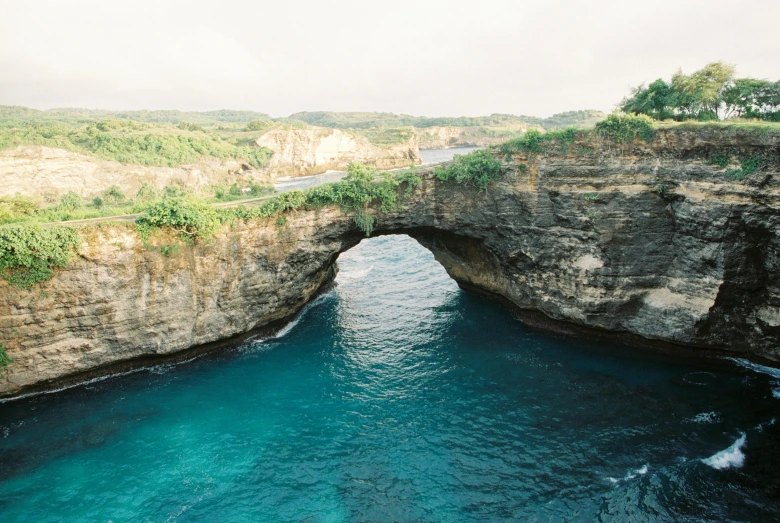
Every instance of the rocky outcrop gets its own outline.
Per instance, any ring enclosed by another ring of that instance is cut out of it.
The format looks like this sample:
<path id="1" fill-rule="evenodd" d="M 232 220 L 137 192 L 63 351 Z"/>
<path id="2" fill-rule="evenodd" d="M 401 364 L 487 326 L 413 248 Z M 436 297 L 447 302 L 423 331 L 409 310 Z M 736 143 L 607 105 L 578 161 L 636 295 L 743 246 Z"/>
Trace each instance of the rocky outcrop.
<path id="1" fill-rule="evenodd" d="M 181 186 L 200 193 L 213 185 L 221 184 L 230 185 L 234 183 L 246 184 L 250 175 L 258 182 L 271 182 L 266 173 L 254 170 L 249 166 L 235 160 L 222 161 L 215 159 L 205 160 L 200 163 L 173 168 L 123 164 L 48 146 L 30 145 L 0 151 L 0 197 L 13 195 L 17 193 L 39 197 L 48 201 L 56 201 L 68 191 L 73 191 L 82 196 L 90 198 L 100 194 L 111 185 L 118 185 L 127 195 L 134 195 L 144 182 L 160 188 L 170 185 Z"/>
<path id="2" fill-rule="evenodd" d="M 366 138 L 335 129 L 310 127 L 305 129 L 274 129 L 264 134 L 255 141 L 258 146 L 270 148 L 274 153 L 268 169 L 276 175 L 289 175 L 293 176 L 317 174 L 332 170 L 344 170 L 352 162 L 362 163 L 384 170 L 407 167 L 411 164 L 420 164 L 420 159 L 418 146 L 415 137 L 404 143 L 388 147 L 381 147 L 371 144 Z"/>
<path id="3" fill-rule="evenodd" d="M 499 156 L 504 163 L 503 177 L 485 192 L 437 180 L 429 170 L 422 170 L 423 183 L 398 210 L 380 216 L 376 234 L 408 233 L 430 249 L 452 277 L 464 287 L 495 295 L 521 309 L 540 311 L 545 317 L 606 332 L 626 333 L 642 338 L 780 361 L 780 134 L 734 134 L 719 128 L 657 130 L 655 140 L 620 146 L 594 137 L 568 144 L 544 154 Z M 290 212 L 284 226 L 272 219 L 227 227 L 209 244 L 185 245 L 169 256 L 143 246 L 131 227 L 100 227 L 84 232 L 79 258 L 51 280 L 25 291 L 0 283 L 0 339 L 14 360 L 0 384 L 0 395 L 14 395 L 111 369 L 114 365 L 167 355 L 248 332 L 292 315 L 335 275 L 337 255 L 358 243 L 363 236 L 351 217 L 334 207 Z M 743 179 L 707 160 L 726 151 L 736 160 L 760 158 L 760 168 Z"/>
<path id="4" fill-rule="evenodd" d="M 420 149 L 439 149 L 452 147 L 473 146 L 483 147 L 499 144 L 507 140 L 521 135 L 531 128 L 543 131 L 540 126 L 529 124 L 517 125 L 512 128 L 468 127 L 462 127 L 440 126 L 424 128 L 414 128 L 418 139 Z"/>

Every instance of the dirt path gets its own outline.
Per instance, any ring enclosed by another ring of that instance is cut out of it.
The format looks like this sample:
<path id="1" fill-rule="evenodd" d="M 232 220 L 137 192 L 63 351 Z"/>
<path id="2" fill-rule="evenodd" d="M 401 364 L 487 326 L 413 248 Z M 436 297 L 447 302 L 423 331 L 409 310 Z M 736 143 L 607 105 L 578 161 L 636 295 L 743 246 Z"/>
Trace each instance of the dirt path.
<path id="1" fill-rule="evenodd" d="M 72 225 L 85 225 L 104 222 L 127 221 L 134 221 L 144 213 L 129 214 L 74 220 L 44 223 L 40 225 L 47 226 Z M 266 196 L 213 204 L 214 208 L 224 208 L 235 207 L 244 204 L 248 204 L 252 206 L 256 203 L 271 199 L 277 195 Z"/>

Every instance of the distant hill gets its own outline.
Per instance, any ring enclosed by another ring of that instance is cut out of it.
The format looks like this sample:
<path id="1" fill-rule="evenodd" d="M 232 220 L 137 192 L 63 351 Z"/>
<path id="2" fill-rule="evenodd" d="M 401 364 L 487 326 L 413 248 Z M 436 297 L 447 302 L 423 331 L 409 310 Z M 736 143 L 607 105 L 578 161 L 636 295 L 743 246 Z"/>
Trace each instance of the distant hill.
<path id="1" fill-rule="evenodd" d="M 251 111 L 220 110 L 201 112 L 194 112 L 170 110 L 113 111 L 94 109 L 70 108 L 59 108 L 47 110 L 38 110 L 20 106 L 8 106 L 0 105 L 0 119 L 14 119 L 68 122 L 73 123 L 109 119 L 117 119 L 130 120 L 151 123 L 166 123 L 177 124 L 183 121 L 203 125 L 234 124 L 245 124 L 257 120 L 272 120 L 268 114 Z"/>
<path id="2" fill-rule="evenodd" d="M 561 129 L 568 127 L 593 127 L 599 121 L 605 119 L 607 115 L 604 112 L 596 110 L 580 110 L 578 111 L 571 111 L 555 114 L 548 118 L 541 118 L 529 116 L 519 116 L 518 118 L 527 122 L 537 124 L 547 130 Z"/>
<path id="3" fill-rule="evenodd" d="M 538 125 L 547 130 L 557 129 L 569 126 L 584 127 L 591 127 L 598 121 L 607 117 L 604 112 L 593 110 L 561 112 L 548 118 L 502 114 L 495 114 L 479 117 L 419 117 L 401 114 L 373 112 L 330 112 L 320 111 L 295 113 L 281 120 L 291 122 L 303 122 L 307 124 L 325 127 L 348 129 L 356 129 L 410 127 L 425 128 L 442 126 L 463 127 L 485 127 L 504 128 L 525 126 L 529 124 Z"/>
<path id="4" fill-rule="evenodd" d="M 299 112 L 283 118 L 272 118 L 266 113 L 238 110 L 218 110 L 201 112 L 191 111 L 164 110 L 113 111 L 96 109 L 70 108 L 60 108 L 45 110 L 38 110 L 21 106 L 0 105 L 0 120 L 53 121 L 68 123 L 81 123 L 107 119 L 118 119 L 152 123 L 164 123 L 177 124 L 185 122 L 203 125 L 245 125 L 256 121 L 277 122 L 291 124 L 301 123 L 323 127 L 345 129 L 374 129 L 412 127 L 420 128 L 441 127 L 465 127 L 516 128 L 537 125 L 547 130 L 557 129 L 569 126 L 590 127 L 607 116 L 602 112 L 594 110 L 571 111 L 556 114 L 548 118 L 506 114 L 495 114 L 477 117 L 430 117 L 378 112 L 329 112 L 325 111 Z"/>

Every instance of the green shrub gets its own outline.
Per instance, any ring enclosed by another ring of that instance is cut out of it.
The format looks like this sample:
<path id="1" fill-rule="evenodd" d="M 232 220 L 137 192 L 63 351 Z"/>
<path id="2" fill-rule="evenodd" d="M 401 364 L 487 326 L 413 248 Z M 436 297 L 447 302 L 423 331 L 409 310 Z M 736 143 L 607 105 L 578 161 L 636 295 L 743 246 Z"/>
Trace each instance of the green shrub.
<path id="1" fill-rule="evenodd" d="M 572 127 L 568 127 L 564 129 L 545 132 L 541 132 L 536 129 L 530 129 L 521 136 L 508 141 L 500 146 L 499 151 L 506 155 L 523 152 L 530 154 L 542 153 L 545 152 L 548 146 L 554 144 L 559 144 L 563 146 L 573 142 L 581 131 Z"/>
<path id="2" fill-rule="evenodd" d="M 16 216 L 33 216 L 39 211 L 41 204 L 40 200 L 33 197 L 21 195 L 17 193 L 14 197 L 4 197 L 0 198 L 0 206 L 4 206 Z"/>
<path id="3" fill-rule="evenodd" d="M 36 224 L 12 224 L 0 227 L 0 275 L 13 285 L 23 288 L 30 287 L 36 283 L 47 280 L 52 277 L 54 267 L 65 267 L 79 244 L 78 236 L 74 230 L 66 227 L 54 227 L 44 228 Z"/>
<path id="4" fill-rule="evenodd" d="M 270 126 L 271 122 L 264 120 L 254 120 L 246 124 L 245 131 L 249 132 L 262 130 Z"/>
<path id="5" fill-rule="evenodd" d="M 276 190 L 271 186 L 265 186 L 255 183 L 251 183 L 249 187 L 250 188 L 250 192 L 252 196 L 257 197 L 273 193 Z"/>
<path id="6" fill-rule="evenodd" d="M 124 200 L 125 196 L 124 192 L 116 185 L 112 185 L 103 192 L 103 198 L 107 203 L 112 204 L 117 204 Z"/>
<path id="7" fill-rule="evenodd" d="M 197 240 L 208 241 L 214 233 L 218 230 L 222 223 L 215 209 L 209 205 L 192 197 L 182 196 L 165 197 L 165 198 L 148 206 L 143 216 L 139 217 L 136 221 L 137 228 L 143 239 L 147 241 L 151 233 L 160 228 L 169 228 L 180 234 L 181 239 L 188 243 Z"/>
<path id="8" fill-rule="evenodd" d="M 0 378 L 4 378 L 4 372 L 8 367 L 14 360 L 9 357 L 5 348 L 1 342 L 0 345 Z"/>
<path id="9" fill-rule="evenodd" d="M 653 136 L 653 119 L 647 115 L 641 114 L 624 114 L 614 113 L 609 115 L 606 119 L 601 121 L 596 124 L 596 132 L 601 136 L 608 138 L 616 143 L 630 143 L 638 139 L 645 141 L 651 140 Z"/>
<path id="10" fill-rule="evenodd" d="M 229 192 L 228 192 L 230 196 L 242 196 L 243 193 L 241 187 L 236 183 L 235 183 L 230 187 Z"/>
<path id="11" fill-rule="evenodd" d="M 92 206 L 98 209 L 99 209 L 103 207 L 105 202 L 104 202 L 103 198 L 99 196 L 95 196 L 92 201 Z"/>
<path id="12" fill-rule="evenodd" d="M 83 204 L 82 198 L 79 195 L 72 191 L 69 191 L 62 197 L 58 206 L 57 205 L 57 210 L 62 211 L 74 211 L 82 208 Z"/>
<path id="13" fill-rule="evenodd" d="M 437 167 L 435 173 L 438 179 L 445 181 L 453 179 L 459 184 L 476 186 L 480 190 L 485 191 L 491 182 L 501 176 L 501 163 L 486 149 L 481 149 L 465 155 L 455 155 L 453 161 L 447 168 Z"/>
<path id="14" fill-rule="evenodd" d="M 149 203 L 161 199 L 162 195 L 161 191 L 154 186 L 144 181 L 142 185 L 137 192 L 135 199 L 137 203 Z"/>

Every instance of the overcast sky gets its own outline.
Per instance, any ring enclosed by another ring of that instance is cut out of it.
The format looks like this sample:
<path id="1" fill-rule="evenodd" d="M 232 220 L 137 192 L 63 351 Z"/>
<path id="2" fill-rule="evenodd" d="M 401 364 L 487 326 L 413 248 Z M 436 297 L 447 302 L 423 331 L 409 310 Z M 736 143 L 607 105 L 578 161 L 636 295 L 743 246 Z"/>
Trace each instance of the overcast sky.
<path id="1" fill-rule="evenodd" d="M 589 108 L 610 111 L 633 84 L 668 77 L 679 67 L 689 73 L 710 61 L 721 60 L 737 64 L 738 75 L 780 79 L 780 1 L 663 0 L 517 1 L 484 0 L 302 1 L 175 0 L 83 1 L 0 0 L 0 104 L 23 105 L 42 109 L 68 106 L 111 109 L 250 109 L 281 116 L 302 110 L 385 111 L 431 116 L 483 115 L 495 112 L 547 116 L 556 112 Z"/>

